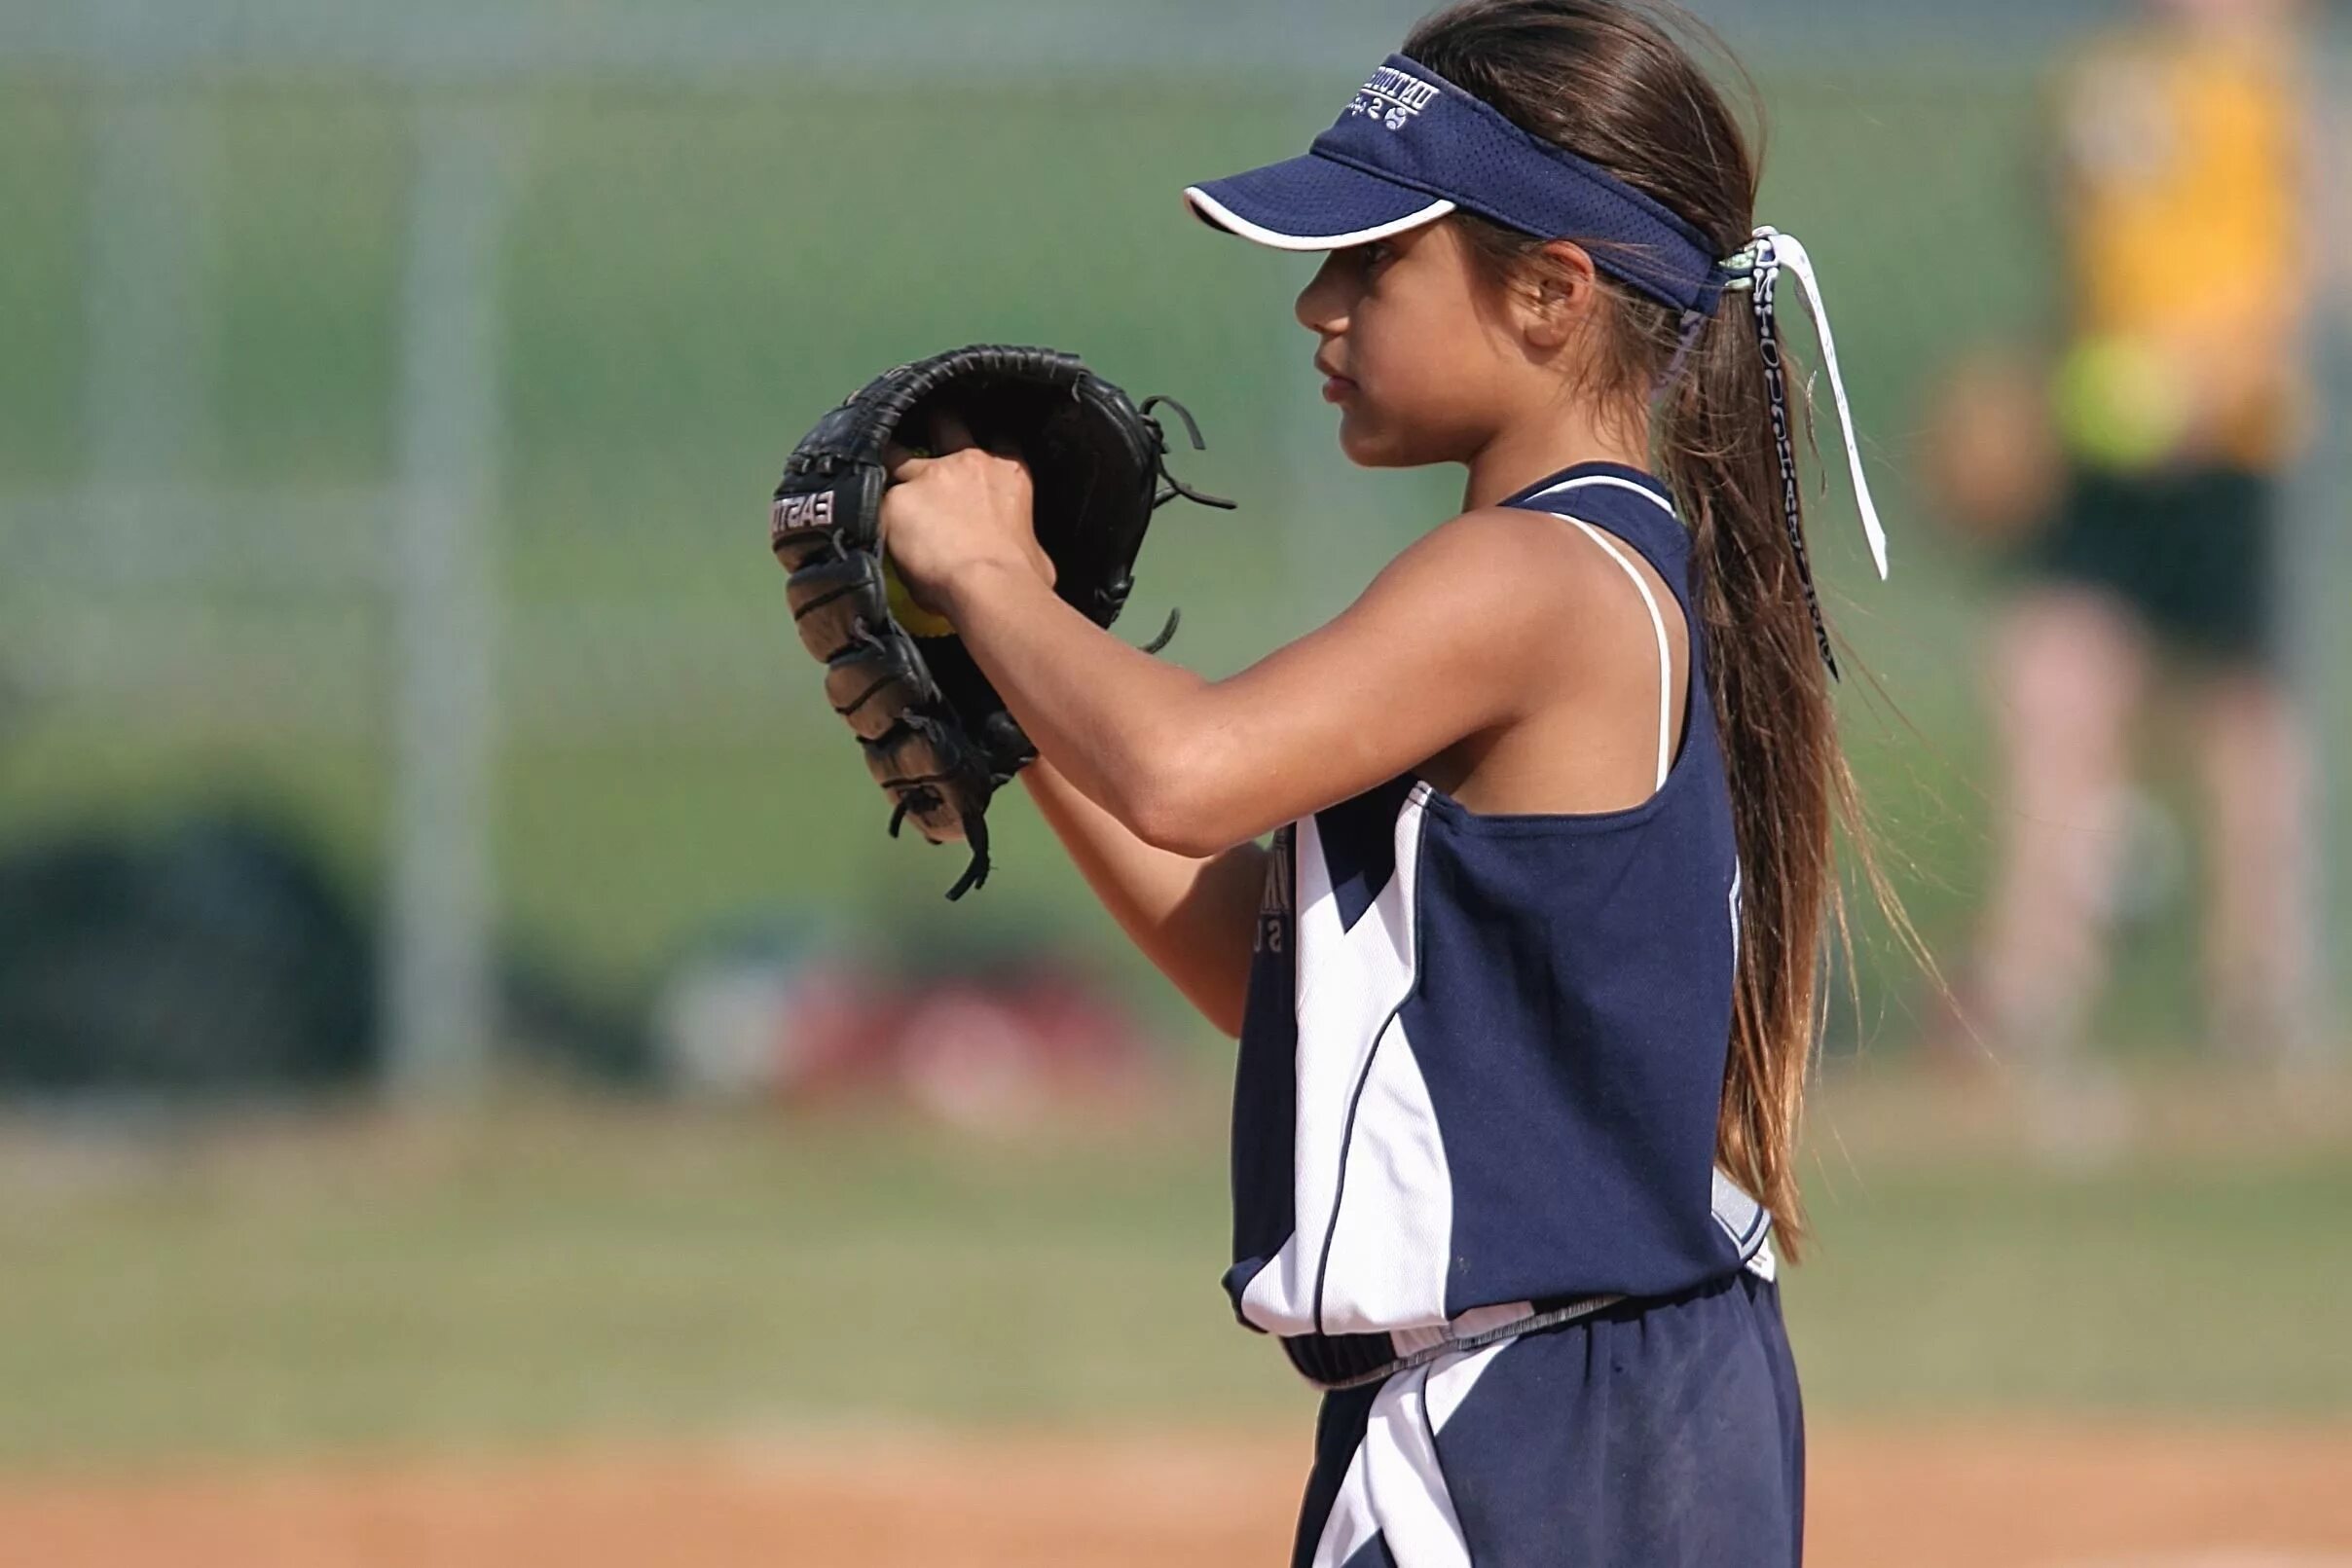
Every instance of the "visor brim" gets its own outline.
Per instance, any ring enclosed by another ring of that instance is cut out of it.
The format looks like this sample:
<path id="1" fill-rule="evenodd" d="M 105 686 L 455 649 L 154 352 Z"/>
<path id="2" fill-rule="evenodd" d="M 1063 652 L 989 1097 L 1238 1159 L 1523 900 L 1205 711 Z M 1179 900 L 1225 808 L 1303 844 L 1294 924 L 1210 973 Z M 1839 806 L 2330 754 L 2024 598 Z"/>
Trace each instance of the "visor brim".
<path id="1" fill-rule="evenodd" d="M 1320 251 L 1372 242 L 1433 222 L 1455 210 L 1456 202 L 1380 178 L 1345 164 L 1309 154 L 1185 189 L 1184 197 L 1196 217 L 1211 226 L 1269 247 L 1293 251 Z"/>

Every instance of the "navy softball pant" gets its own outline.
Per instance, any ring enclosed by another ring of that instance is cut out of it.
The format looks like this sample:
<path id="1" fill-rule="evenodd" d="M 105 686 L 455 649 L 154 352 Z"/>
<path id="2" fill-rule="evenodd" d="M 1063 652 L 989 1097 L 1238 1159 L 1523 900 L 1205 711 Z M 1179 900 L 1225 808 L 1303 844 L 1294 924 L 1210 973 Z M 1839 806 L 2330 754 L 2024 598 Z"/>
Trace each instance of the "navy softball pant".
<path id="1" fill-rule="evenodd" d="M 1325 1396 L 1293 1568 L 1795 1568 L 1801 1557 L 1804 1438 L 1798 1389 L 1774 1283 L 1746 1270 L 1679 1297 L 1621 1304 L 1584 1319 L 1433 1362 L 1371 1386 Z"/>

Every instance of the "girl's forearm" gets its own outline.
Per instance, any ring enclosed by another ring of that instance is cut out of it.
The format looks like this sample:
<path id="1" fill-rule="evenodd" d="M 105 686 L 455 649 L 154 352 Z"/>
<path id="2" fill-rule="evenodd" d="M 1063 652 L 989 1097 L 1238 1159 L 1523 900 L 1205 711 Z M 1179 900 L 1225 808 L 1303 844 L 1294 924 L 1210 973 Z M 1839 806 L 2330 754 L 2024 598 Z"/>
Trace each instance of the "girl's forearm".
<path id="1" fill-rule="evenodd" d="M 1142 652 L 1090 622 L 1034 574 L 1006 568 L 973 571 L 953 585 L 942 607 L 979 667 L 1039 749 L 1077 789 L 1131 830 L 1148 833 L 1155 799 L 1165 796 L 1180 760 L 1179 714 L 1205 683 L 1200 676 Z"/>
<path id="2" fill-rule="evenodd" d="M 1042 752 L 1020 775 L 1033 800 L 1100 901 L 1135 944 L 1210 1021 L 1230 1036 L 1238 1036 L 1246 990 L 1267 850 L 1250 842 L 1204 860 L 1181 856 L 1145 843 L 1084 792 Z"/>
<path id="3" fill-rule="evenodd" d="M 1032 797 L 1097 897 L 1142 952 L 1218 1029 L 1236 1038 L 1240 1030 L 1268 851 L 1252 841 L 1194 856 L 1153 842 L 1153 820 L 1171 795 L 1182 744 L 1183 705 L 1206 684 L 1197 675 L 1156 659 L 1094 625 L 1031 572 L 1008 569 L 974 571 L 954 586 L 942 605 L 975 661 L 1037 748 L 1040 757 L 1021 774 Z"/>

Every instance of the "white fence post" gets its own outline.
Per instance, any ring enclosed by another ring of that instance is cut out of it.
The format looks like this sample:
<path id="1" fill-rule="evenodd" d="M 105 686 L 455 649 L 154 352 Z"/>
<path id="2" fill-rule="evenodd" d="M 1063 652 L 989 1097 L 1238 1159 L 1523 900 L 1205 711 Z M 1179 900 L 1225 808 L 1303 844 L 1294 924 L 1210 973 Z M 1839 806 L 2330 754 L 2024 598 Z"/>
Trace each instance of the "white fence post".
<path id="1" fill-rule="evenodd" d="M 414 109 L 417 157 L 403 300 L 394 586 L 397 638 L 396 762 L 385 973 L 389 1081 L 396 1092 L 424 1099 L 462 1094 L 480 1080 L 498 1026 L 492 841 L 498 655 L 496 530 L 503 446 L 500 265 L 513 150 L 511 128 L 496 108 L 420 92 Z"/>

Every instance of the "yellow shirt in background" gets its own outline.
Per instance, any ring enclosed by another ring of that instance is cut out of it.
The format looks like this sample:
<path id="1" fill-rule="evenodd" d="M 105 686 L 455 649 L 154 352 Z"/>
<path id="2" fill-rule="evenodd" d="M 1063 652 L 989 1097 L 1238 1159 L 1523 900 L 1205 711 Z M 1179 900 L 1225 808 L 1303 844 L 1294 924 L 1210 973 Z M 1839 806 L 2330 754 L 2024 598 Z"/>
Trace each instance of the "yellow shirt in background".
<path id="1" fill-rule="evenodd" d="M 2301 203 L 2302 89 L 2282 49 L 2259 38 L 2175 28 L 2122 34 L 2094 47 L 2068 71 L 2061 85 L 2059 214 L 2067 244 L 2073 314 L 2070 381 L 2132 403 L 2152 435 L 2202 416 L 2218 456 L 2258 468 L 2277 465 L 2293 447 L 2302 401 L 2295 349 L 2308 283 Z"/>

